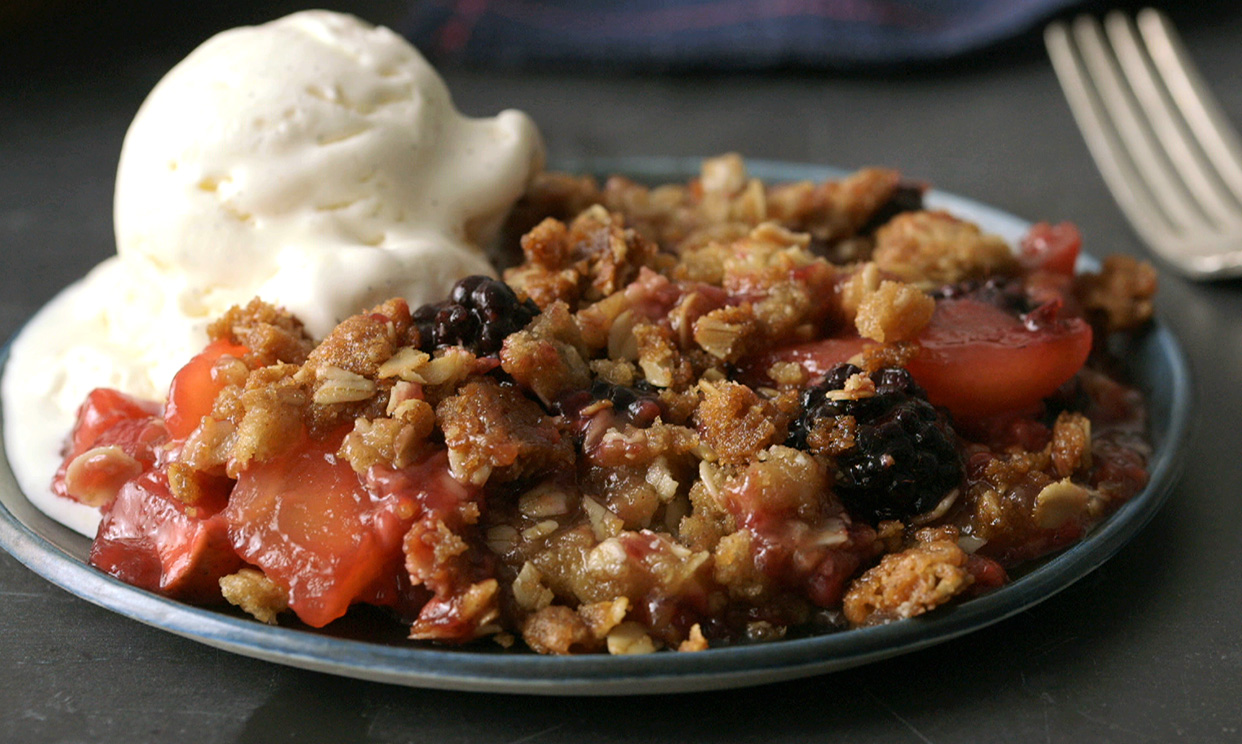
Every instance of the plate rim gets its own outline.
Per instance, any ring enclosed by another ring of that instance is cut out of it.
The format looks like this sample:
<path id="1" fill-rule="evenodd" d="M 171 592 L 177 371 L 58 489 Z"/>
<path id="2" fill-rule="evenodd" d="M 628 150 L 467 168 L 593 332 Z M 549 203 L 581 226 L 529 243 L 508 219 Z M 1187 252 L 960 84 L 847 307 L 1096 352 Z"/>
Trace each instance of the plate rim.
<path id="1" fill-rule="evenodd" d="M 553 695 L 606 695 L 704 691 L 753 685 L 836 671 L 919 650 L 992 625 L 1052 597 L 1098 568 L 1150 522 L 1176 486 L 1192 436 L 1194 386 L 1188 359 L 1169 327 L 1158 316 L 1140 344 L 1168 366 L 1167 395 L 1168 420 L 1150 460 L 1148 485 L 1080 541 L 1010 583 L 990 593 L 924 616 L 879 626 L 761 644 L 710 649 L 699 653 L 667 653 L 622 657 L 595 655 L 560 657 L 378 644 L 277 626 L 171 600 L 124 583 L 79 561 L 65 548 L 37 532 L 9 509 L 9 499 L 21 499 L 34 508 L 13 478 L 6 453 L 0 446 L 0 546 L 41 577 L 74 595 L 120 615 L 223 650 L 271 662 L 344 676 L 402 685 L 454 690 Z M 697 172 L 703 158 L 666 157 L 568 158 L 553 163 L 557 168 L 578 173 L 621 173 L 637 179 L 682 179 Z M 1003 232 L 1029 228 L 1030 222 L 995 207 L 947 192 L 929 191 L 928 203 L 986 223 L 985 229 Z M 747 159 L 748 173 L 768 181 L 838 178 L 847 171 L 819 164 Z M 0 366 L 4 365 L 20 329 L 0 349 Z M 5 424 L 0 406 L 0 430 Z M 89 539 L 70 533 L 85 544 Z"/>

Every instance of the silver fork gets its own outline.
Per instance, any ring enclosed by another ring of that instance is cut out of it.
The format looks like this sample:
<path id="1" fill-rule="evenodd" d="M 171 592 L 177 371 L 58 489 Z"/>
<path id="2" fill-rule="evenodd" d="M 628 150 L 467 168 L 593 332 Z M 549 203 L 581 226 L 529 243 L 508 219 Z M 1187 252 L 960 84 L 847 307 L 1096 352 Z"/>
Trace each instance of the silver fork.
<path id="1" fill-rule="evenodd" d="M 1099 169 L 1119 206 L 1146 244 L 1169 264 L 1195 279 L 1242 276 L 1242 142 L 1201 78 L 1167 17 L 1154 9 L 1143 9 L 1133 21 L 1119 10 L 1109 14 L 1102 24 L 1094 18 L 1080 15 L 1071 25 L 1054 21 L 1044 32 L 1048 52 L 1073 113 Z"/>

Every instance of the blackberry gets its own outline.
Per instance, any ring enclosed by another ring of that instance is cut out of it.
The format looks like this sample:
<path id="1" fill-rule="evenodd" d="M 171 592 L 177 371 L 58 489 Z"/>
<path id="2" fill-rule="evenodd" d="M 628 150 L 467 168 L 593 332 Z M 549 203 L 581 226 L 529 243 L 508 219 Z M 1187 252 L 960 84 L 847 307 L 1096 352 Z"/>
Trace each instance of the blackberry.
<path id="1" fill-rule="evenodd" d="M 645 381 L 641 381 L 632 387 L 616 385 L 597 379 L 588 390 L 581 390 L 569 393 L 553 404 L 553 412 L 571 419 L 579 416 L 581 411 L 597 400 L 609 400 L 612 404 L 613 410 L 621 423 L 628 423 L 640 428 L 645 428 L 651 425 L 657 417 L 664 415 L 664 410 L 655 388 Z"/>
<path id="2" fill-rule="evenodd" d="M 476 275 L 464 278 L 453 286 L 449 300 L 420 306 L 413 314 L 413 321 L 419 332 L 419 347 L 429 352 L 437 348 L 460 345 L 480 356 L 494 355 L 499 352 L 505 338 L 525 327 L 540 311 L 532 300 L 520 301 L 512 289 L 505 283 L 485 276 Z"/>
<path id="3" fill-rule="evenodd" d="M 855 419 L 854 445 L 836 456 L 837 480 L 835 490 L 852 515 L 873 523 L 886 519 L 906 519 L 934 508 L 963 479 L 963 464 L 955 442 L 957 438 L 946 415 L 929 403 L 924 392 L 903 368 L 884 368 L 870 375 L 876 386 L 875 396 L 837 401 L 827 396 L 828 391 L 842 389 L 849 376 L 862 372 L 857 366 L 842 364 L 831 369 L 822 383 L 803 392 L 802 413 L 791 427 L 789 445 L 808 450 L 807 438 L 818 420 L 849 415 Z"/>

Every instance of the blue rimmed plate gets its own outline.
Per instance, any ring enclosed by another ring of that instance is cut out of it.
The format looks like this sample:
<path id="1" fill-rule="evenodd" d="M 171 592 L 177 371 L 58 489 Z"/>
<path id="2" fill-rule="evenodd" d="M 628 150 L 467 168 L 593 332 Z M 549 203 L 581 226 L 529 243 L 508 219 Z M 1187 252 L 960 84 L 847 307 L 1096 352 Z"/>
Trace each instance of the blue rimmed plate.
<path id="1" fill-rule="evenodd" d="M 995 592 L 920 617 L 881 626 L 751 646 L 714 649 L 699 653 L 615 657 L 603 656 L 547 657 L 489 647 L 444 649 L 403 640 L 399 634 L 364 635 L 369 623 L 350 616 L 322 631 L 265 625 L 229 613 L 186 605 L 129 586 L 86 565 L 90 541 L 41 514 L 18 488 L 5 457 L 0 457 L 0 546 L 41 576 L 77 596 L 128 617 L 228 651 L 293 666 L 376 681 L 422 687 L 535 694 L 622 694 L 709 690 L 772 682 L 842 669 L 917 650 L 987 626 L 1034 605 L 1077 581 L 1107 560 L 1150 521 L 1173 489 L 1187 444 L 1192 388 L 1187 362 L 1174 336 L 1158 321 L 1126 358 L 1130 374 L 1147 397 L 1154 448 L 1148 486 L 1081 542 L 1047 560 Z M 647 183 L 682 181 L 698 173 L 698 159 L 643 158 L 562 162 L 557 166 L 570 172 L 619 173 Z M 1015 243 L 1029 228 L 1028 222 L 973 201 L 933 191 L 926 201 L 977 223 Z M 841 177 L 842 171 L 813 165 L 750 161 L 751 174 L 768 182 Z"/>

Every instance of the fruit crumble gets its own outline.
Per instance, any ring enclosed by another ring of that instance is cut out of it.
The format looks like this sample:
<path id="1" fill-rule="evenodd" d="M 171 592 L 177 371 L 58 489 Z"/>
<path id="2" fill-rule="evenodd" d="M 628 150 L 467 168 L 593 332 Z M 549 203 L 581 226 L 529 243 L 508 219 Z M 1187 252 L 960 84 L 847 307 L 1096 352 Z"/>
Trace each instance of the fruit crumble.
<path id="1" fill-rule="evenodd" d="M 1016 250 L 968 221 L 923 207 L 922 188 L 890 170 L 866 169 L 835 182 L 766 184 L 748 177 L 740 157 L 708 159 L 690 184 L 656 186 L 551 173 L 539 177 L 509 218 L 502 281 L 477 275 L 460 280 L 444 302 L 413 308 L 397 297 L 344 321 L 316 345 L 296 318 L 257 299 L 213 323 L 210 344 L 176 375 L 164 407 L 99 388 L 86 400 L 53 488 L 59 495 L 100 507 L 104 516 L 90 553 L 92 565 L 136 586 L 195 603 L 231 603 L 261 621 L 326 626 L 360 603 L 383 607 L 417 639 L 458 644 L 486 638 L 542 653 L 687 651 L 872 625 L 916 616 L 1002 586 L 1015 568 L 1074 542 L 1146 485 L 1148 447 L 1143 399 L 1115 375 L 1109 342 L 1143 330 L 1151 316 L 1156 275 L 1148 265 L 1123 257 L 1108 258 L 1098 273 L 1074 274 L 1081 238 L 1073 225 L 1036 225 Z"/>

